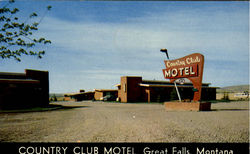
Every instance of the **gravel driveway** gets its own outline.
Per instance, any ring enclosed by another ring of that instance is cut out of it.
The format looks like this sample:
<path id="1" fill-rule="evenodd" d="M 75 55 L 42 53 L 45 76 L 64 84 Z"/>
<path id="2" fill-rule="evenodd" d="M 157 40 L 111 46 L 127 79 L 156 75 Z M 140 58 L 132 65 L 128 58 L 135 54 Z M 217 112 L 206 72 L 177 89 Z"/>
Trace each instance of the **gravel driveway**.
<path id="1" fill-rule="evenodd" d="M 249 108 L 248 102 L 240 102 L 220 103 L 212 104 L 212 111 L 206 112 L 191 112 L 187 111 L 175 112 L 167 112 L 162 104 L 143 104 L 95 102 L 82 101 L 84 102 L 61 102 L 55 103 L 62 105 L 75 108 L 41 112 L 17 113 L 0 113 L 0 141 L 14 142 L 249 142 Z"/>

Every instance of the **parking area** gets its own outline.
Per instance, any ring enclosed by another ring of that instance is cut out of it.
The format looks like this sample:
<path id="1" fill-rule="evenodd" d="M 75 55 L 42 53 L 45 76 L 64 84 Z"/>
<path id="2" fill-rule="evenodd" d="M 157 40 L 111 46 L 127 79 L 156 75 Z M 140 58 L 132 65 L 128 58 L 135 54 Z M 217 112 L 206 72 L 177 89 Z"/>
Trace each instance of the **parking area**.
<path id="1" fill-rule="evenodd" d="M 40 112 L 16 113 L 0 113 L 0 141 L 15 142 L 248 142 L 249 136 L 249 102 L 245 101 L 224 103 L 216 103 L 212 104 L 212 111 L 202 112 L 192 112 L 188 111 L 176 112 L 175 111 L 167 112 L 162 104 L 138 103 L 116 103 L 83 101 L 81 102 L 61 102 L 53 103 L 62 105 L 69 108 Z"/>

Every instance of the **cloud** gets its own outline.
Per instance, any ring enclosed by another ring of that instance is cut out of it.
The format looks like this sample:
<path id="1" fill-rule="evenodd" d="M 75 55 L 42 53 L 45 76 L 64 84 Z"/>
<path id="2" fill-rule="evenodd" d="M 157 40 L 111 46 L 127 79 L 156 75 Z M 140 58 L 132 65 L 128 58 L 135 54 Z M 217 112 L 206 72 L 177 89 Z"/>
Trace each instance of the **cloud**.
<path id="1" fill-rule="evenodd" d="M 122 14 L 111 14 L 112 11 L 105 15 L 99 14 L 89 14 L 83 13 L 87 16 L 84 21 L 81 16 L 74 16 L 74 20 L 66 19 L 62 16 L 58 17 L 46 16 L 39 28 L 39 31 L 35 34 L 39 36 L 44 36 L 52 41 L 46 57 L 39 63 L 44 69 L 48 68 L 51 72 L 51 86 L 53 91 L 63 91 L 62 88 L 71 91 L 87 87 L 88 89 L 101 88 L 110 88 L 110 85 L 116 84 L 122 75 L 130 75 L 143 76 L 144 79 L 152 79 L 163 80 L 163 76 L 161 71 L 164 67 L 163 61 L 166 57 L 158 51 L 162 48 L 167 48 L 171 59 L 183 57 L 194 52 L 202 53 L 205 57 L 205 70 L 204 81 L 214 83 L 221 86 L 239 82 L 239 83 L 246 82 L 249 58 L 249 40 L 248 35 L 249 19 L 248 10 L 221 4 L 219 8 L 215 4 L 208 7 L 202 6 L 197 7 L 193 4 L 185 9 L 180 9 L 176 6 L 168 5 L 170 3 L 163 3 L 167 5 L 157 6 L 157 11 L 145 8 L 137 12 L 144 12 L 128 16 L 122 10 L 127 8 L 120 8 Z M 31 67 L 38 68 L 39 64 L 26 64 Z M 79 14 L 76 9 L 71 11 L 73 15 Z M 100 20 L 101 16 L 108 21 Z M 95 16 L 99 16 L 98 20 L 94 20 Z M 122 17 L 121 21 L 118 22 L 118 17 Z M 232 69 L 236 71 L 229 73 Z M 244 74 L 241 76 L 236 76 L 239 74 Z"/>
<path id="2" fill-rule="evenodd" d="M 248 49 L 248 35 L 246 35 L 246 29 L 248 29 L 248 23 L 245 19 L 245 14 L 222 12 L 217 14 L 213 13 L 209 16 L 203 13 L 199 16 L 193 11 L 181 11 L 175 14 L 150 14 L 147 16 L 128 20 L 128 23 L 100 23 L 91 21 L 91 22 L 73 22 L 62 20 L 55 18 L 50 18 L 46 19 L 48 24 L 42 28 L 49 31 L 48 37 L 51 38 L 56 46 L 61 46 L 66 49 L 77 51 L 80 53 L 89 53 L 98 54 L 104 52 L 118 53 L 122 56 L 129 54 L 140 54 L 140 56 L 155 57 L 155 51 L 163 47 L 170 48 L 169 52 L 174 52 L 177 57 L 185 52 L 195 50 L 199 52 L 203 52 L 208 54 L 217 54 L 222 55 L 227 54 L 232 55 L 237 53 L 237 56 L 243 56 L 238 58 L 244 58 Z"/>

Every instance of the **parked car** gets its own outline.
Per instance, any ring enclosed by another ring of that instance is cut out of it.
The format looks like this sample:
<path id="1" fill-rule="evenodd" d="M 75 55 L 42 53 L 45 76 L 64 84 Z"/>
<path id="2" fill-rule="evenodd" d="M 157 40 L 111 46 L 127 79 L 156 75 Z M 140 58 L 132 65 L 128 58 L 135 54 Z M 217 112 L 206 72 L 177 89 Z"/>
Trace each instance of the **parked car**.
<path id="1" fill-rule="evenodd" d="M 103 101 L 115 101 L 116 99 L 117 98 L 113 95 L 107 95 L 103 97 Z"/>

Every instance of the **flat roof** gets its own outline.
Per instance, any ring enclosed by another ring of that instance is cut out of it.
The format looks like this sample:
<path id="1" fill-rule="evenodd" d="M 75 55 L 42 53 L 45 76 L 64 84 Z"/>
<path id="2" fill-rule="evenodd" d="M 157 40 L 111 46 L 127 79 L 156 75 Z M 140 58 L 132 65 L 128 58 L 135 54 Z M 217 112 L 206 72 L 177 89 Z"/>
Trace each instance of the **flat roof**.
<path id="1" fill-rule="evenodd" d="M 170 84 L 174 84 L 170 82 L 171 81 L 157 80 L 142 80 L 142 83 L 161 83 Z M 186 82 L 183 84 L 193 84 L 191 81 L 190 82 Z M 201 83 L 204 85 L 209 85 L 212 83 Z M 177 82 L 177 84 L 178 84 L 178 83 Z"/>
<path id="2" fill-rule="evenodd" d="M 19 73 L 5 72 L 0 72 L 0 79 L 26 79 L 27 78 L 25 73 Z"/>
<path id="3" fill-rule="evenodd" d="M 15 83 L 13 84 L 23 83 L 38 84 L 41 82 L 38 80 L 24 79 L 0 79 L 0 83 Z"/>
<path id="4" fill-rule="evenodd" d="M 143 87 L 176 87 L 173 85 L 159 84 L 146 84 L 140 83 L 139 85 Z M 193 88 L 193 86 L 185 85 L 178 85 L 177 87 L 183 88 L 181 87 L 185 88 L 189 87 L 187 88 Z M 201 86 L 204 88 L 217 88 L 219 87 L 215 87 Z"/>
<path id="5" fill-rule="evenodd" d="M 20 76 L 19 75 L 23 76 L 27 75 L 25 73 L 21 73 L 9 72 L 0 72 L 0 75 L 16 75 Z"/>
<path id="6" fill-rule="evenodd" d="M 145 82 L 139 83 L 140 86 L 147 85 L 153 86 L 153 85 L 157 86 L 156 85 L 160 87 L 169 87 L 174 86 L 174 83 L 172 83 L 168 81 L 159 81 L 161 82 L 154 80 L 142 80 Z M 188 87 L 187 86 L 193 87 L 193 83 L 189 82 L 187 83 L 181 84 L 177 83 L 178 86 Z M 211 83 L 203 83 L 203 87 L 209 87 L 207 86 Z M 118 87 L 122 85 L 120 84 L 117 84 L 113 86 Z M 217 86 L 216 88 L 218 88 Z"/>
<path id="7" fill-rule="evenodd" d="M 95 91 L 102 92 L 115 91 L 119 91 L 116 89 L 95 89 Z"/>
<path id="8" fill-rule="evenodd" d="M 25 73 L 27 71 L 32 71 L 45 72 L 50 72 L 47 70 L 42 70 L 30 69 L 25 69 Z"/>
<path id="9" fill-rule="evenodd" d="M 90 91 L 86 92 L 82 92 L 70 93 L 65 93 L 64 96 L 74 96 L 78 95 L 87 94 L 94 93 L 94 91 Z"/>

